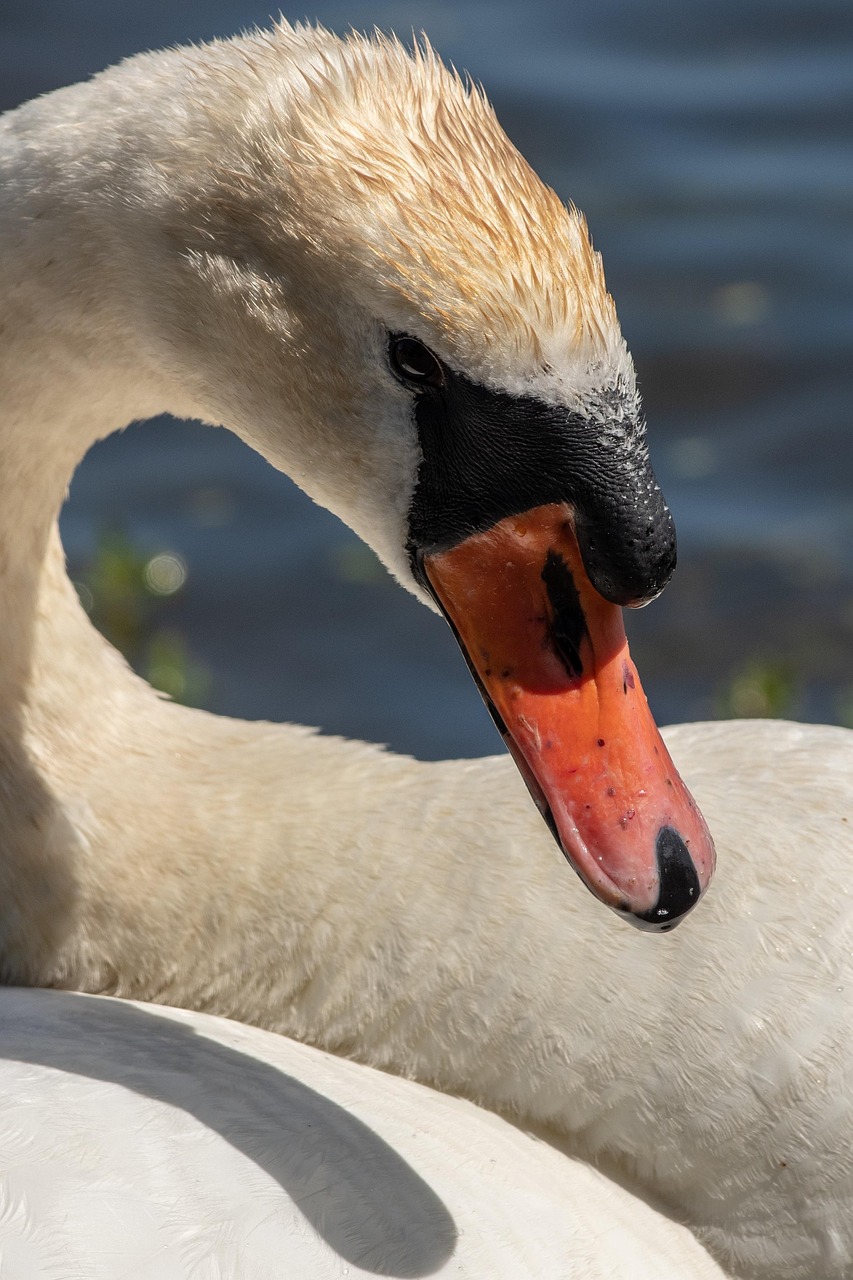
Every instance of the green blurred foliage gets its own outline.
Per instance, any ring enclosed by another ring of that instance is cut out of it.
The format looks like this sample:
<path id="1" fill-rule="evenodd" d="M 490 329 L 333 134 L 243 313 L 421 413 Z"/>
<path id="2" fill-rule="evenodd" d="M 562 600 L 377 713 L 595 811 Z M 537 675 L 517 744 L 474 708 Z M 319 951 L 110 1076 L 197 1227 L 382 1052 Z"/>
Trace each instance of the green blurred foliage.
<path id="1" fill-rule="evenodd" d="M 180 557 L 170 552 L 152 556 L 139 551 L 122 528 L 112 527 L 101 532 L 94 553 L 75 583 L 82 602 L 97 629 L 125 656 L 132 667 L 158 690 L 177 702 L 194 707 L 209 707 L 212 688 L 212 674 L 205 665 L 193 657 L 180 631 L 168 624 L 168 614 L 184 586 L 187 571 Z"/>
<path id="2" fill-rule="evenodd" d="M 794 717 L 800 700 L 800 691 L 795 673 L 787 662 L 771 658 L 753 658 L 737 671 L 733 675 L 718 694 L 717 713 L 724 718 L 765 718 Z"/>

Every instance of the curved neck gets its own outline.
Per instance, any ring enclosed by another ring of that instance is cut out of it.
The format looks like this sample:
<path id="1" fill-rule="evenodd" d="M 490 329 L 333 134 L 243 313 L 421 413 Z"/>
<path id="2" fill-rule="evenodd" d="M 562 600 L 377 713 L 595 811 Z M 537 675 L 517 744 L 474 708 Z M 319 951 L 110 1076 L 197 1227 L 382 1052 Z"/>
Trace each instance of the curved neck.
<path id="1" fill-rule="evenodd" d="M 516 1049 L 502 1063 L 481 1062 L 478 1036 L 464 1029 L 467 986 L 459 987 L 457 967 L 435 963 L 436 955 L 464 952 L 471 983 L 488 991 L 505 966 L 507 939 L 514 934 L 522 953 L 532 945 L 512 923 L 517 911 L 511 884 L 534 874 L 540 907 L 537 945 L 565 947 L 571 929 L 548 905 L 566 875 L 510 761 L 427 766 L 360 744 L 314 737 L 301 728 L 243 724 L 168 704 L 134 676 L 89 623 L 66 576 L 55 520 L 75 465 L 92 442 L 136 417 L 193 411 L 148 352 L 87 224 L 80 227 L 75 199 L 40 212 L 37 182 L 0 126 L 0 154 L 16 186 L 7 222 L 0 227 L 0 308 L 11 334 L 0 355 L 0 549 L 0 601 L 10 625 L 0 628 L 0 752 L 8 785 L 0 788 L 0 825 L 6 838 L 0 863 L 0 979 L 105 991 L 209 1009 L 268 1026 L 448 1085 L 499 1094 L 512 1106 Z M 529 993 L 500 983 L 490 996 L 493 1027 L 524 1027 L 534 1016 Z M 501 830 L 472 838 L 468 816 L 471 803 L 501 808 Z M 544 1011 L 582 977 L 566 977 L 566 965 L 558 985 L 538 995 Z M 430 1027 L 433 1009 L 459 1006 L 443 1033 Z"/>
<path id="2" fill-rule="evenodd" d="M 66 580 L 54 526 L 75 467 L 93 442 L 137 417 L 149 416 L 172 406 L 164 378 L 154 370 L 134 329 L 132 303 L 117 285 L 104 235 L 86 206 L 97 165 L 86 163 L 87 130 L 74 128 L 73 113 L 67 129 L 47 127 L 52 115 L 42 100 L 9 115 L 0 122 L 0 176 L 5 194 L 0 222 L 0 312 L 3 318 L 0 351 L 0 547 L 0 594 L 7 624 L 0 628 L 0 694 L 4 707 L 32 702 L 39 690 L 38 654 L 51 630 L 81 639 L 91 631 Z M 67 103 L 74 104 L 78 90 L 63 91 Z M 64 648 L 54 645 L 54 657 Z"/>
<path id="3" fill-rule="evenodd" d="M 434 770 L 363 746 L 313 739 L 308 750 L 305 730 L 241 724 L 168 704 L 133 674 L 91 626 L 66 575 L 55 521 L 75 467 L 91 443 L 132 420 L 166 411 L 189 416 L 195 407 L 139 323 L 127 263 L 116 263 L 114 227 L 99 228 L 86 185 L 98 180 L 96 156 L 85 156 L 86 128 L 56 128 L 53 115 L 75 124 L 93 85 L 64 92 L 63 111 L 36 102 L 0 122 L 0 172 L 9 195 L 0 227 L 0 310 L 6 329 L 0 349 L 0 596 L 0 758 L 5 786 L 0 786 L 0 977 L 196 1003 L 332 1043 L 354 1037 L 352 1013 L 338 1024 L 333 1000 L 317 1000 L 312 980 L 334 954 L 343 974 L 358 920 L 370 920 L 380 880 L 392 902 L 400 890 L 434 903 L 434 918 L 451 934 L 458 911 L 441 898 L 442 861 L 452 876 L 455 848 L 451 840 L 432 861 L 401 857 L 394 828 L 386 832 L 382 798 L 392 789 L 404 831 L 435 831 L 436 820 L 425 816 Z M 384 973 L 385 1014 L 406 998 L 403 969 L 391 984 Z M 398 924 L 391 908 L 375 929 L 391 951 L 397 946 Z M 340 919 L 333 939 L 329 919 Z"/>
<path id="4" fill-rule="evenodd" d="M 104 79 L 29 105 L 0 123 L 0 165 L 8 198 L 0 233 L 0 313 L 8 329 L 0 358 L 0 600 L 9 625 L 0 628 L 0 828 L 0 979 L 80 987 L 206 1008 L 288 1032 L 454 1088 L 477 1090 L 509 1106 L 528 1072 L 548 1077 L 560 1061 L 536 1069 L 536 1026 L 558 1026 L 561 1041 L 571 1035 L 573 1001 L 585 982 L 578 956 L 588 934 L 605 951 L 614 932 L 584 902 L 575 919 L 574 898 L 584 892 L 570 882 L 511 762 L 427 765 L 289 727 L 242 724 L 166 703 L 132 673 L 90 625 L 65 574 L 55 520 L 75 464 L 93 441 L 139 416 L 199 413 L 177 357 L 169 364 L 167 338 L 152 336 L 151 294 L 129 246 L 124 257 L 116 245 L 122 226 L 103 225 L 90 185 L 109 182 L 87 116 L 95 94 L 114 83 Z M 476 1019 L 468 1017 L 469 989 L 479 990 L 489 1007 L 490 1036 L 513 1044 L 493 1060 L 483 1060 Z M 538 948 L 553 956 L 554 979 L 533 991 L 502 976 L 523 969 Z M 148 328 L 137 317 L 136 287 L 146 296 Z M 173 67 L 172 54 L 139 64 Z M 308 455 L 322 468 L 322 440 Z M 483 813 L 501 816 L 480 830 Z M 170 86 L 154 75 L 151 91 Z"/>

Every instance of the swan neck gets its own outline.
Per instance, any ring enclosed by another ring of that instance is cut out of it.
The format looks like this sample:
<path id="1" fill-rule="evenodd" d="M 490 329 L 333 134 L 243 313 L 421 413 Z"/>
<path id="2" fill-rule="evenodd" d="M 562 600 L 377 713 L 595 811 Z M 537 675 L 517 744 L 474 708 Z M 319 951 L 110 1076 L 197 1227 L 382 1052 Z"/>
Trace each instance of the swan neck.
<path id="1" fill-rule="evenodd" d="M 442 1083 L 492 1095 L 513 1109 L 512 1079 L 522 1078 L 532 994 L 500 977 L 515 910 L 515 886 L 538 867 L 536 892 L 551 900 L 550 881 L 564 873 L 509 761 L 428 766 L 354 743 L 309 737 L 304 729 L 241 724 L 165 703 L 132 674 L 90 624 L 66 575 L 55 521 L 75 466 L 93 442 L 134 419 L 163 412 L 233 421 L 203 400 L 196 336 L 175 325 L 163 276 L 149 279 L 143 267 L 159 208 L 140 207 L 105 180 L 99 113 L 86 123 L 98 81 L 24 107 L 0 123 L 0 179 L 8 195 L 0 229 L 0 436 L 0 727 L 0 825 L 5 843 L 0 866 L 0 980 L 80 987 L 216 1009 Z M 513 1071 L 481 1058 L 478 1041 L 464 1036 L 469 985 L 485 990 L 494 1028 L 523 1028 Z M 302 452 L 320 470 L 348 445 L 303 438 L 275 412 L 283 468 Z M 505 815 L 482 858 L 459 856 L 472 842 L 472 799 Z M 282 371 L 277 405 L 288 403 L 287 341 L 275 330 L 264 367 Z M 447 1051 L 435 1051 L 426 1027 L 434 1008 L 446 1011 Z M 211 323 L 209 369 L 225 350 L 228 331 Z M 559 919 L 551 937 L 536 936 L 536 947 L 555 950 L 565 932 Z M 465 982 L 436 956 L 464 956 Z M 500 941 L 494 953 L 483 942 L 484 921 Z M 559 990 L 579 983 L 562 965 Z M 362 463 L 365 493 L 374 478 Z M 209 283 L 226 289 L 232 276 Z"/>
<path id="2" fill-rule="evenodd" d="M 0 182 L 5 194 L 0 220 L 0 452 L 0 598 L 7 623 L 0 631 L 0 685 L 5 705 L 25 694 L 38 630 L 58 629 L 57 614 L 70 620 L 78 613 L 76 597 L 66 578 L 55 524 L 76 466 L 93 442 L 133 420 L 182 406 L 148 352 L 135 317 L 133 275 L 116 250 L 117 223 L 109 217 L 95 187 L 105 179 L 92 127 L 78 119 L 90 86 L 80 86 L 21 108 L 0 120 Z"/>

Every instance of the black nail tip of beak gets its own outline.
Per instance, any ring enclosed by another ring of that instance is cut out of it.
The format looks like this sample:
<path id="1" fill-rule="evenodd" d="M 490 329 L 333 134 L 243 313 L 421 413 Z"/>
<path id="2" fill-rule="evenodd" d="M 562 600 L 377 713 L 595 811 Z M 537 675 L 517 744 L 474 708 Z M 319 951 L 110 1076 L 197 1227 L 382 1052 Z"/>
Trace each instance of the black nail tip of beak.
<path id="1" fill-rule="evenodd" d="M 659 830 L 656 840 L 656 854 L 659 876 L 659 894 L 657 904 L 645 913 L 630 913 L 627 918 L 639 929 L 649 932 L 667 932 L 676 926 L 695 906 L 701 895 L 701 887 L 696 869 L 685 842 L 674 828 L 666 826 Z"/>

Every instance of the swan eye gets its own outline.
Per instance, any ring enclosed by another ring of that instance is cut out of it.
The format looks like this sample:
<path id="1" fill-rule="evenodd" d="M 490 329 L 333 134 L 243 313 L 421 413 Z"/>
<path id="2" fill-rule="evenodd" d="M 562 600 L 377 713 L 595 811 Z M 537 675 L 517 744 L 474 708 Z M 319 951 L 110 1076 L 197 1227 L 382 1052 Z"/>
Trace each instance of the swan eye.
<path id="1" fill-rule="evenodd" d="M 420 385 L 441 386 L 445 380 L 441 363 L 426 346 L 414 339 L 406 337 L 392 338 L 390 346 L 390 359 L 393 371 L 403 380 Z"/>

